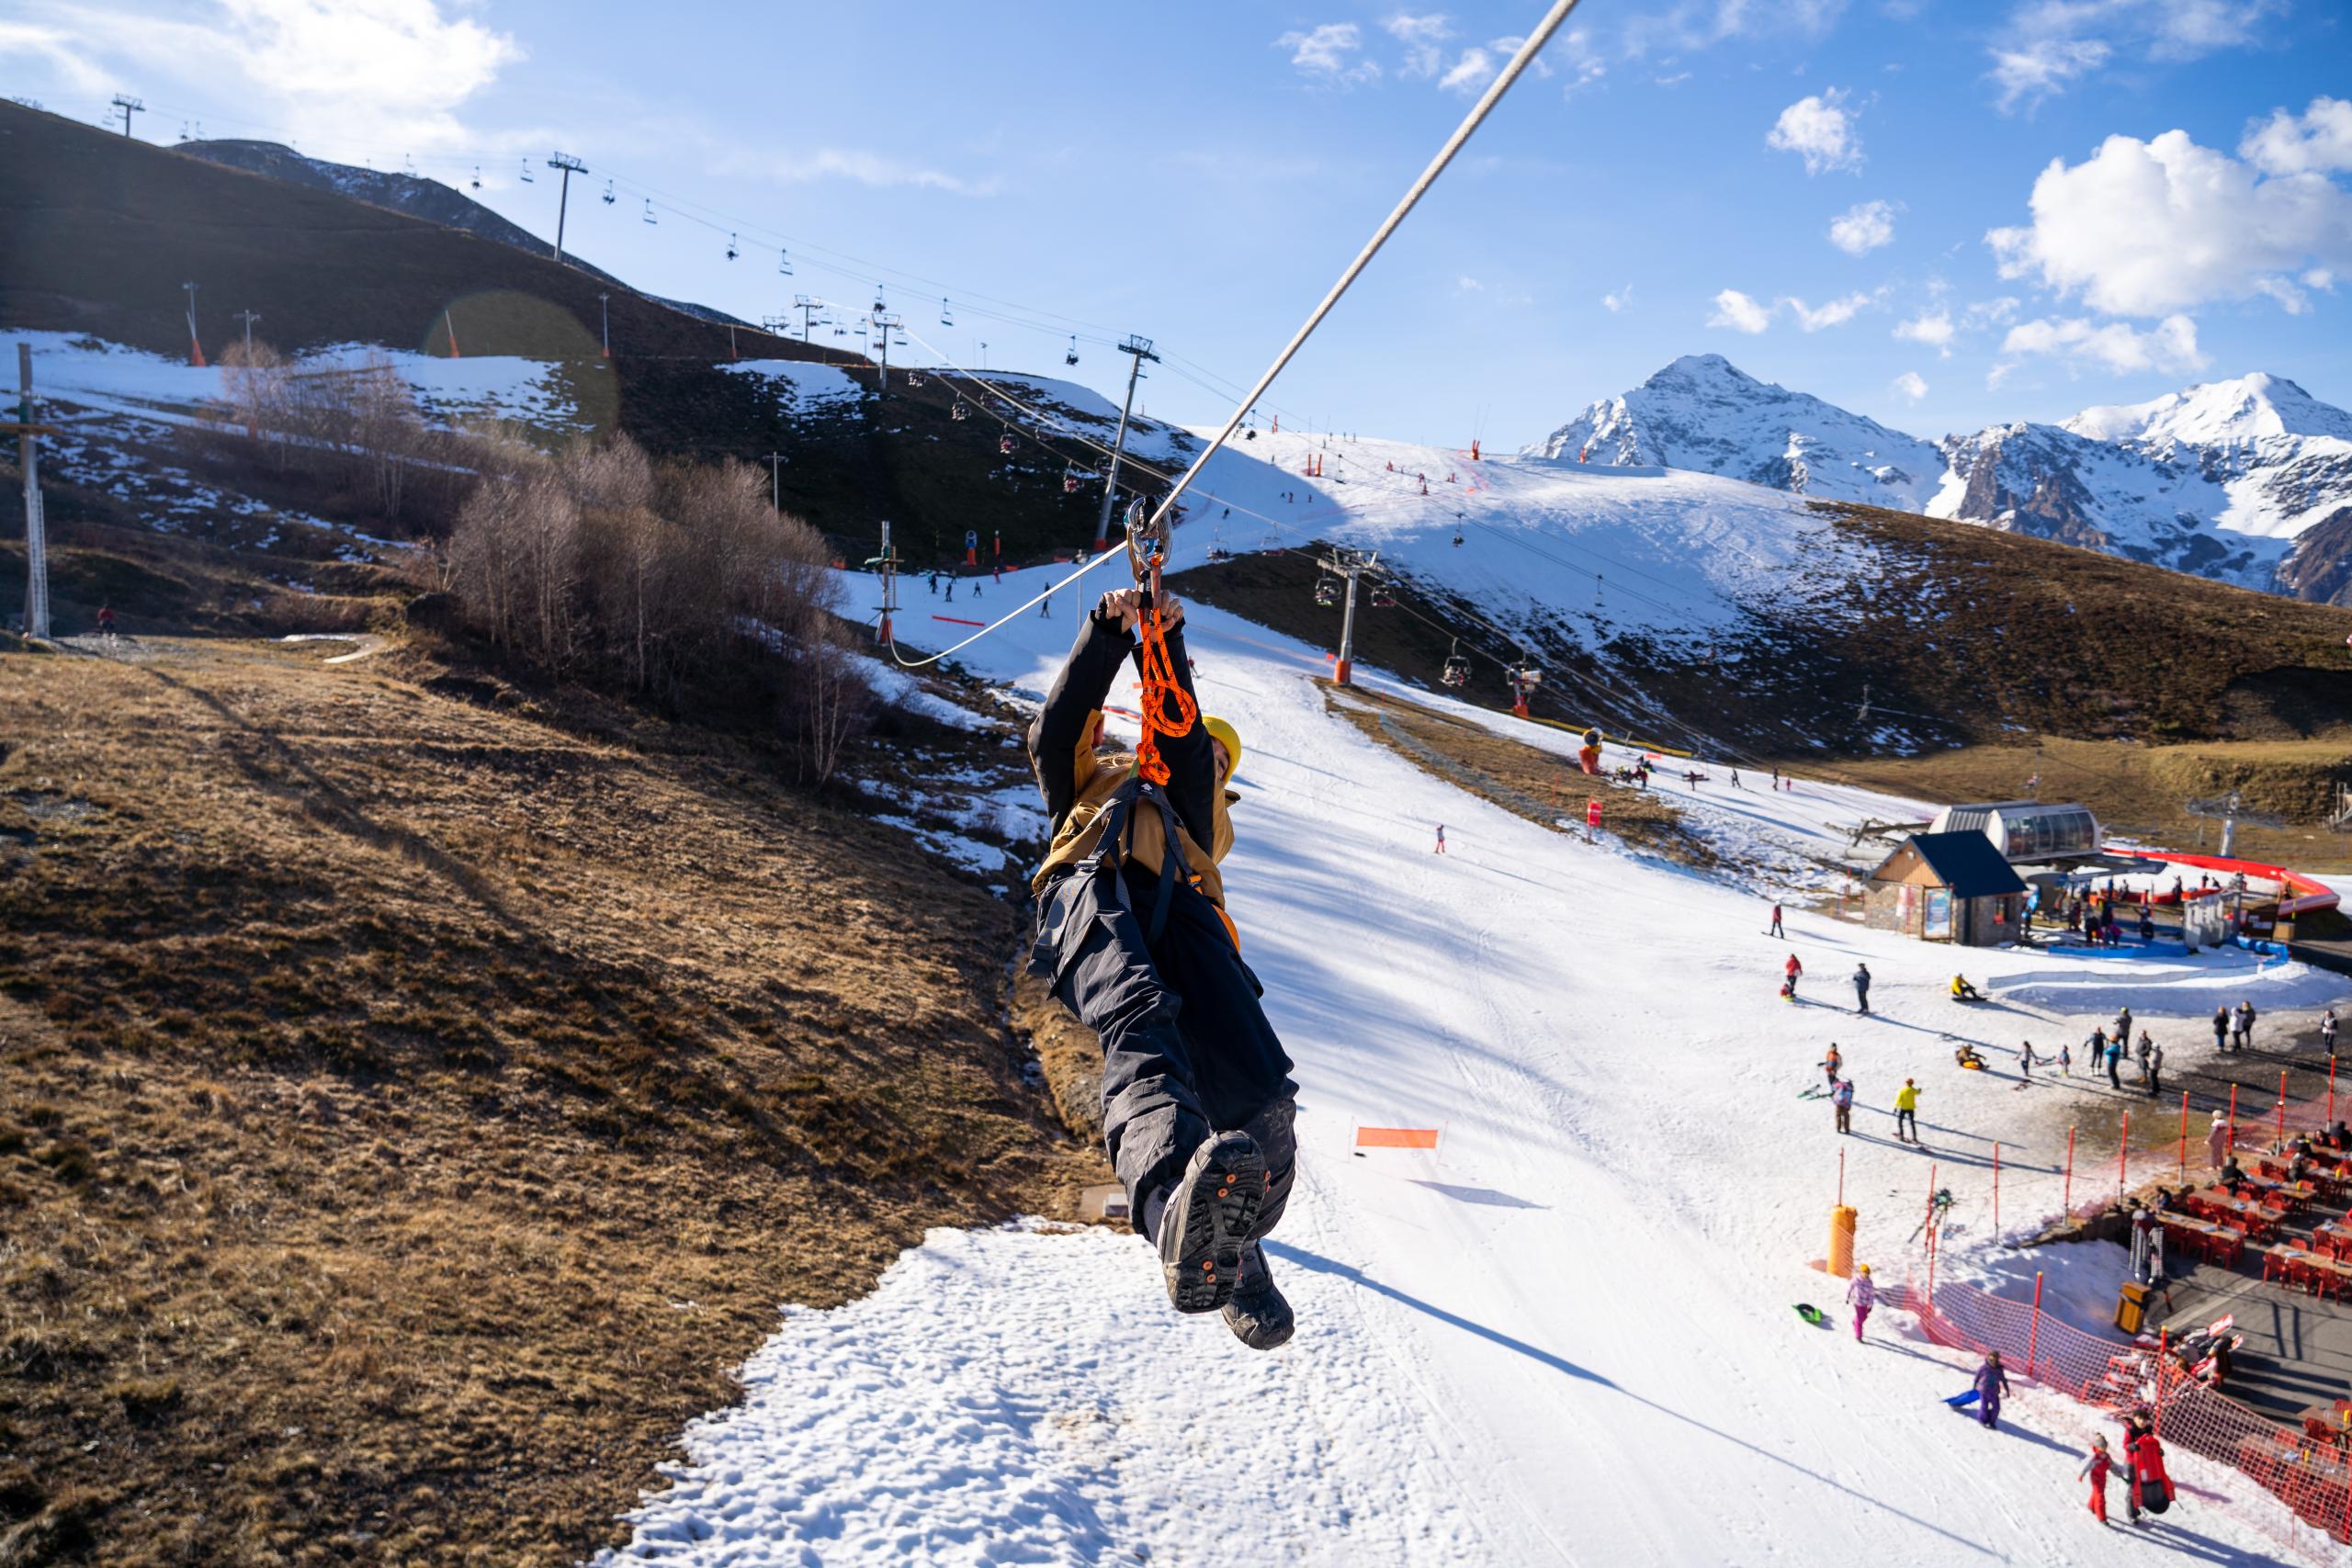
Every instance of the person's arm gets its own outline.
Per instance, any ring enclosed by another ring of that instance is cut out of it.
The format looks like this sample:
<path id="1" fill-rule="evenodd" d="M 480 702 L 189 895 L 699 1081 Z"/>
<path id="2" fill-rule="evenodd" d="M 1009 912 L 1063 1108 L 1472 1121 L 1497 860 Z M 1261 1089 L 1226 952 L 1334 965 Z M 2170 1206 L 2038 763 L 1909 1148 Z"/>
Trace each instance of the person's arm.
<path id="1" fill-rule="evenodd" d="M 1076 799 L 1075 757 L 1088 739 L 1084 732 L 1091 716 L 1103 705 L 1125 653 L 1135 645 L 1113 596 L 1108 595 L 1082 623 L 1072 650 L 1026 738 L 1035 777 L 1046 802 L 1053 829 L 1057 831 Z"/>

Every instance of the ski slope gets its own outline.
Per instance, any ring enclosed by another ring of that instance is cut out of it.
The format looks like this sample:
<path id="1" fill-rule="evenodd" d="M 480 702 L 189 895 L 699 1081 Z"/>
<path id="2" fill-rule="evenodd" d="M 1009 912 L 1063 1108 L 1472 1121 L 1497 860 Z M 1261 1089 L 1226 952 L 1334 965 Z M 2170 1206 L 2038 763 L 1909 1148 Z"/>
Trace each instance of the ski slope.
<path id="1" fill-rule="evenodd" d="M 1302 1082 L 1300 1185 L 1269 1256 L 1301 1324 L 1295 1342 L 1270 1356 L 1244 1349 L 1216 1319 L 1174 1316 L 1139 1237 L 1032 1224 L 982 1234 L 936 1230 L 860 1301 L 829 1313 L 786 1308 L 777 1335 L 745 1366 L 743 1403 L 705 1417 L 607 1564 L 1080 1563 L 2114 1563 L 2144 1562 L 2148 1545 L 2093 1522 L 2074 1476 L 2089 1412 L 2021 1382 L 1996 1435 L 1942 1407 L 1971 1370 L 1881 1313 L 1865 1344 L 1803 1324 L 1791 1303 L 1837 1303 L 1844 1287 L 1805 1265 L 1822 1250 L 1842 1146 L 1865 1259 L 1897 1280 L 1930 1175 L 1959 1192 L 1945 1264 L 1999 1275 L 1980 1192 L 1989 1140 L 2002 1140 L 2008 1224 L 2057 1208 L 2057 1156 L 2089 1085 L 2014 1087 L 2004 1068 L 2020 1037 L 2076 1039 L 2123 998 L 2188 1062 L 2217 994 L 2252 996 L 2267 1016 L 2322 1002 L 2334 986 L 2293 964 L 1968 953 L 1969 974 L 2001 1005 L 1971 1012 L 1945 999 L 1947 953 L 1792 908 L 1786 942 L 1761 934 L 1776 886 L 1716 880 L 1516 818 L 1427 775 L 1324 710 L 1321 651 L 1204 608 L 1189 634 L 1207 705 L 1238 724 L 1246 747 L 1227 878 L 1234 917 Z M 1843 845 L 1834 823 L 1917 807 L 1856 792 L 1727 795 L 1718 773 L 1694 804 L 1718 832 L 1779 856 Z M 2257 1492 L 2189 1455 L 2173 1455 L 2183 1503 L 2152 1533 L 2209 1563 L 2273 1562 Z M 1035 694 L 1065 656 L 1080 608 L 1069 592 L 967 651 L 966 666 Z M 1826 1104 L 1796 1098 L 1833 1038 L 1859 1085 L 1855 1137 L 1835 1138 Z M 1437 1154 L 1350 1154 L 1357 1122 L 1442 1127 Z M 1905 1074 L 1921 1082 L 1926 1154 L 1893 1143 L 1887 1106 Z M 1843 978 L 1860 958 L 1875 972 L 1874 1020 L 1855 1016 Z M 1793 950 L 1810 971 L 1801 1006 L 1775 999 L 1781 961 Z M 1001 613 L 1045 580 L 1013 573 L 985 602 Z M 1978 1040 L 1996 1071 L 1954 1068 L 1954 1038 Z"/>

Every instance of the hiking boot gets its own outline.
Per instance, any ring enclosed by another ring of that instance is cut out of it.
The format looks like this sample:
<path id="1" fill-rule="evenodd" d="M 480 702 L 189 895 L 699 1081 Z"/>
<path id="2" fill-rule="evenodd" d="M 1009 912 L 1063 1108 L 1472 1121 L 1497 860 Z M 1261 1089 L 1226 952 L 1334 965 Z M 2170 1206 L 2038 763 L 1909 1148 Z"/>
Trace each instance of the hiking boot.
<path id="1" fill-rule="evenodd" d="M 1224 1321 L 1241 1342 L 1252 1349 L 1266 1351 L 1279 1348 L 1293 1337 L 1295 1318 L 1288 1303 L 1270 1279 L 1261 1247 L 1254 1242 L 1244 1247 L 1238 1278 L 1232 1294 L 1222 1308 Z"/>
<path id="2" fill-rule="evenodd" d="M 1170 1302 L 1180 1313 L 1206 1313 L 1227 1302 L 1239 1277 L 1244 1243 L 1258 1217 L 1267 1181 L 1263 1160 L 1254 1142 L 1245 1133 L 1228 1132 L 1211 1135 L 1196 1148 L 1167 1201 L 1159 1224 L 1158 1245 Z"/>

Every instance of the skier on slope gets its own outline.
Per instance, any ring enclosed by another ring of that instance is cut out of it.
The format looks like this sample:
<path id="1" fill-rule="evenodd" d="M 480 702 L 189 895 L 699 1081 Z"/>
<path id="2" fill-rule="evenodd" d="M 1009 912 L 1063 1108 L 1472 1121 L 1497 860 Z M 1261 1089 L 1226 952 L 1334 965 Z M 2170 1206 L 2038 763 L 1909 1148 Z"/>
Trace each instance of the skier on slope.
<path id="1" fill-rule="evenodd" d="M 1239 953 L 1238 933 L 1226 909 L 1218 864 L 1233 843 L 1226 784 L 1242 753 L 1238 735 L 1227 721 L 1204 716 L 1159 743 L 1170 776 L 1164 788 L 1139 777 L 1135 755 L 1102 744 L 1102 705 L 1128 654 L 1144 663 L 1136 632 L 1148 609 L 1137 591 L 1108 592 L 1083 623 L 1070 655 L 1026 739 L 1054 829 L 1051 848 L 1032 886 L 1040 899 L 1031 964 L 1081 1021 L 1100 1033 L 1105 1059 L 1102 1087 L 1106 1147 L 1129 1198 L 1130 1224 L 1157 1247 L 1171 1303 L 1182 1313 L 1221 1311 L 1229 1328 L 1250 1348 L 1273 1349 L 1292 1337 L 1293 1312 L 1270 1278 L 1260 1241 L 1280 1220 L 1295 1177 L 1292 1064 L 1257 1000 L 1261 987 Z M 1169 669 L 1186 697 L 1193 694 L 1182 640 L 1182 605 L 1163 593 Z M 1172 692 L 1163 704 L 1170 726 L 1185 716 Z"/>
<path id="2" fill-rule="evenodd" d="M 1768 936 L 1778 939 L 1784 937 L 1782 907 L 1778 901 L 1772 905 Z"/>
<path id="3" fill-rule="evenodd" d="M 1827 1084 L 1832 1089 L 1838 1084 L 1843 1057 L 1836 1043 L 1831 1042 L 1820 1065 L 1826 1069 Z"/>
<path id="4" fill-rule="evenodd" d="M 1859 963 L 1851 979 L 1857 998 L 1859 1013 L 1869 1014 L 1871 1010 L 1869 1002 L 1869 993 L 1871 983 L 1871 976 L 1865 964 Z"/>
<path id="5" fill-rule="evenodd" d="M 1914 1079 L 1907 1077 L 1894 1100 L 1898 1141 L 1917 1144 L 1916 1113 L 1919 1092 Z M 1907 1138 L 1905 1134 L 1906 1124 L 1908 1129 Z"/>
<path id="6" fill-rule="evenodd" d="M 1797 983 L 1804 971 L 1798 957 L 1792 952 L 1787 959 L 1783 968 L 1786 978 L 1784 994 L 1793 1000 Z"/>

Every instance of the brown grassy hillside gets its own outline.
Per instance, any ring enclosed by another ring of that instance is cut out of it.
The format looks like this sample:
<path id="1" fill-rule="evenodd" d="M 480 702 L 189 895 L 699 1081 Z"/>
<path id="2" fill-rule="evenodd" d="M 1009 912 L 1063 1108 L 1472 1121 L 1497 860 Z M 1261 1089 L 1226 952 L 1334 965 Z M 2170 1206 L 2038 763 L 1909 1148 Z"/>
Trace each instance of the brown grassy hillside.
<path id="1" fill-rule="evenodd" d="M 924 1228 L 1063 1206 L 1071 1156 L 1001 1026 L 1013 911 L 988 889 L 910 852 L 901 834 L 774 784 L 758 753 L 612 709 L 554 705 L 409 653 L 328 668 L 317 650 L 224 643 L 136 646 L 132 661 L 0 653 L 0 1556 L 11 1562 L 568 1563 L 605 1540 L 688 1417 L 733 1399 L 727 1371 L 771 1330 L 779 1303 L 847 1300 Z M 912 734 L 930 767 L 1005 751 L 999 737 Z"/>

